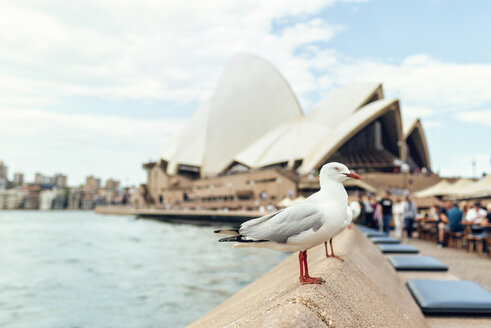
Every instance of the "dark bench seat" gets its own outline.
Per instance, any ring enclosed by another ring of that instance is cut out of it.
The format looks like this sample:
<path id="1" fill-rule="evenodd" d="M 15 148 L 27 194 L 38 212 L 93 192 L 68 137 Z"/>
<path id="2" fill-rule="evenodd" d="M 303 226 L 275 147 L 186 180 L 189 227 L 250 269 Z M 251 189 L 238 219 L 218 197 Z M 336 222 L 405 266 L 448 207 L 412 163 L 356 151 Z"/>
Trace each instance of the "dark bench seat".
<path id="1" fill-rule="evenodd" d="M 430 256 L 391 256 L 387 258 L 394 268 L 399 271 L 447 271 L 448 267 L 443 263 Z"/>
<path id="2" fill-rule="evenodd" d="M 411 245 L 403 244 L 379 244 L 377 245 L 382 252 L 383 253 L 419 253 L 419 250 L 415 247 Z"/>
<path id="3" fill-rule="evenodd" d="M 367 237 L 383 237 L 387 236 L 384 232 L 380 232 L 380 231 L 375 230 L 373 231 L 364 231 L 363 234 Z"/>
<path id="4" fill-rule="evenodd" d="M 371 241 L 376 244 L 400 244 L 400 239 L 394 237 L 386 236 L 377 237 L 379 236 L 375 237 L 370 237 Z"/>
<path id="5" fill-rule="evenodd" d="M 475 283 L 470 281 L 442 280 L 422 279 L 409 280 L 406 284 L 417 303 L 425 314 L 481 314 L 491 315 L 491 293 Z"/>

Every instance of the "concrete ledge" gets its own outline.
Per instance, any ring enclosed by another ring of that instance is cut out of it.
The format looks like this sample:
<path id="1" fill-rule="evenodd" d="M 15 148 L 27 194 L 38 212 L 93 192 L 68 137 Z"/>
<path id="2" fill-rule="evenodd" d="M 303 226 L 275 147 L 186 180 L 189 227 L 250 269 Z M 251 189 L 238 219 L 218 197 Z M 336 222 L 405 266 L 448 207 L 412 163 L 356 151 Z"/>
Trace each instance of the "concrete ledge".
<path id="1" fill-rule="evenodd" d="M 333 241 L 336 253 L 344 258 L 345 262 L 325 258 L 323 244 L 309 251 L 309 268 L 312 276 L 319 276 L 327 280 L 325 285 L 300 285 L 298 279 L 298 254 L 295 253 L 266 274 L 190 325 L 190 327 L 427 327 L 426 321 L 407 289 L 402 284 L 395 271 L 378 249 L 356 229 L 345 231 Z"/>

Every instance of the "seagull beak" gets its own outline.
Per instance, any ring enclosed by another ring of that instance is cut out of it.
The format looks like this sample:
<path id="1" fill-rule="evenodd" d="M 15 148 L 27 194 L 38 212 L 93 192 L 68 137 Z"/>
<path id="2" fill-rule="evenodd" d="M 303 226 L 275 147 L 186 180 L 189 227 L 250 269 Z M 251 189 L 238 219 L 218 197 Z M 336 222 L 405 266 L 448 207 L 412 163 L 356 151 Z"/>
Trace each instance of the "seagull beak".
<path id="1" fill-rule="evenodd" d="M 344 173 L 346 176 L 354 179 L 361 180 L 361 178 L 358 174 L 354 173 L 350 173 L 352 172 L 348 173 Z"/>

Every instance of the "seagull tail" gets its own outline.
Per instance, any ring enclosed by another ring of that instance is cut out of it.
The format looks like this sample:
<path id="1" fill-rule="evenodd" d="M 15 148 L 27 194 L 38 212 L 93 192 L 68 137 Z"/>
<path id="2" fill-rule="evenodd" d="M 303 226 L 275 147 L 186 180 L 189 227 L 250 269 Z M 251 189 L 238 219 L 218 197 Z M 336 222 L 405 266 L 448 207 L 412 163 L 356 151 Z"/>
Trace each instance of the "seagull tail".
<path id="1" fill-rule="evenodd" d="M 229 242 L 248 243 L 260 243 L 269 241 L 267 240 L 257 240 L 240 235 L 238 235 L 236 236 L 228 237 L 220 239 L 219 242 Z"/>
<path id="2" fill-rule="evenodd" d="M 237 229 L 223 229 L 221 230 L 216 230 L 214 231 L 215 233 L 228 235 L 235 236 L 239 236 L 239 230 Z"/>

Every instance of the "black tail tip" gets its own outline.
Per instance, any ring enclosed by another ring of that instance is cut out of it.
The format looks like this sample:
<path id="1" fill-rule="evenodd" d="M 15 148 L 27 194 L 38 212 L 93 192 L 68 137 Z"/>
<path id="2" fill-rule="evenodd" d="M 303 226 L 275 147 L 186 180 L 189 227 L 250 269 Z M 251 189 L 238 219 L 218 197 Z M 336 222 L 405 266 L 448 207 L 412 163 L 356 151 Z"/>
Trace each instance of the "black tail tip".
<path id="1" fill-rule="evenodd" d="M 232 236 L 234 237 L 230 237 L 219 239 L 218 242 L 227 242 L 240 241 L 240 236 Z"/>

